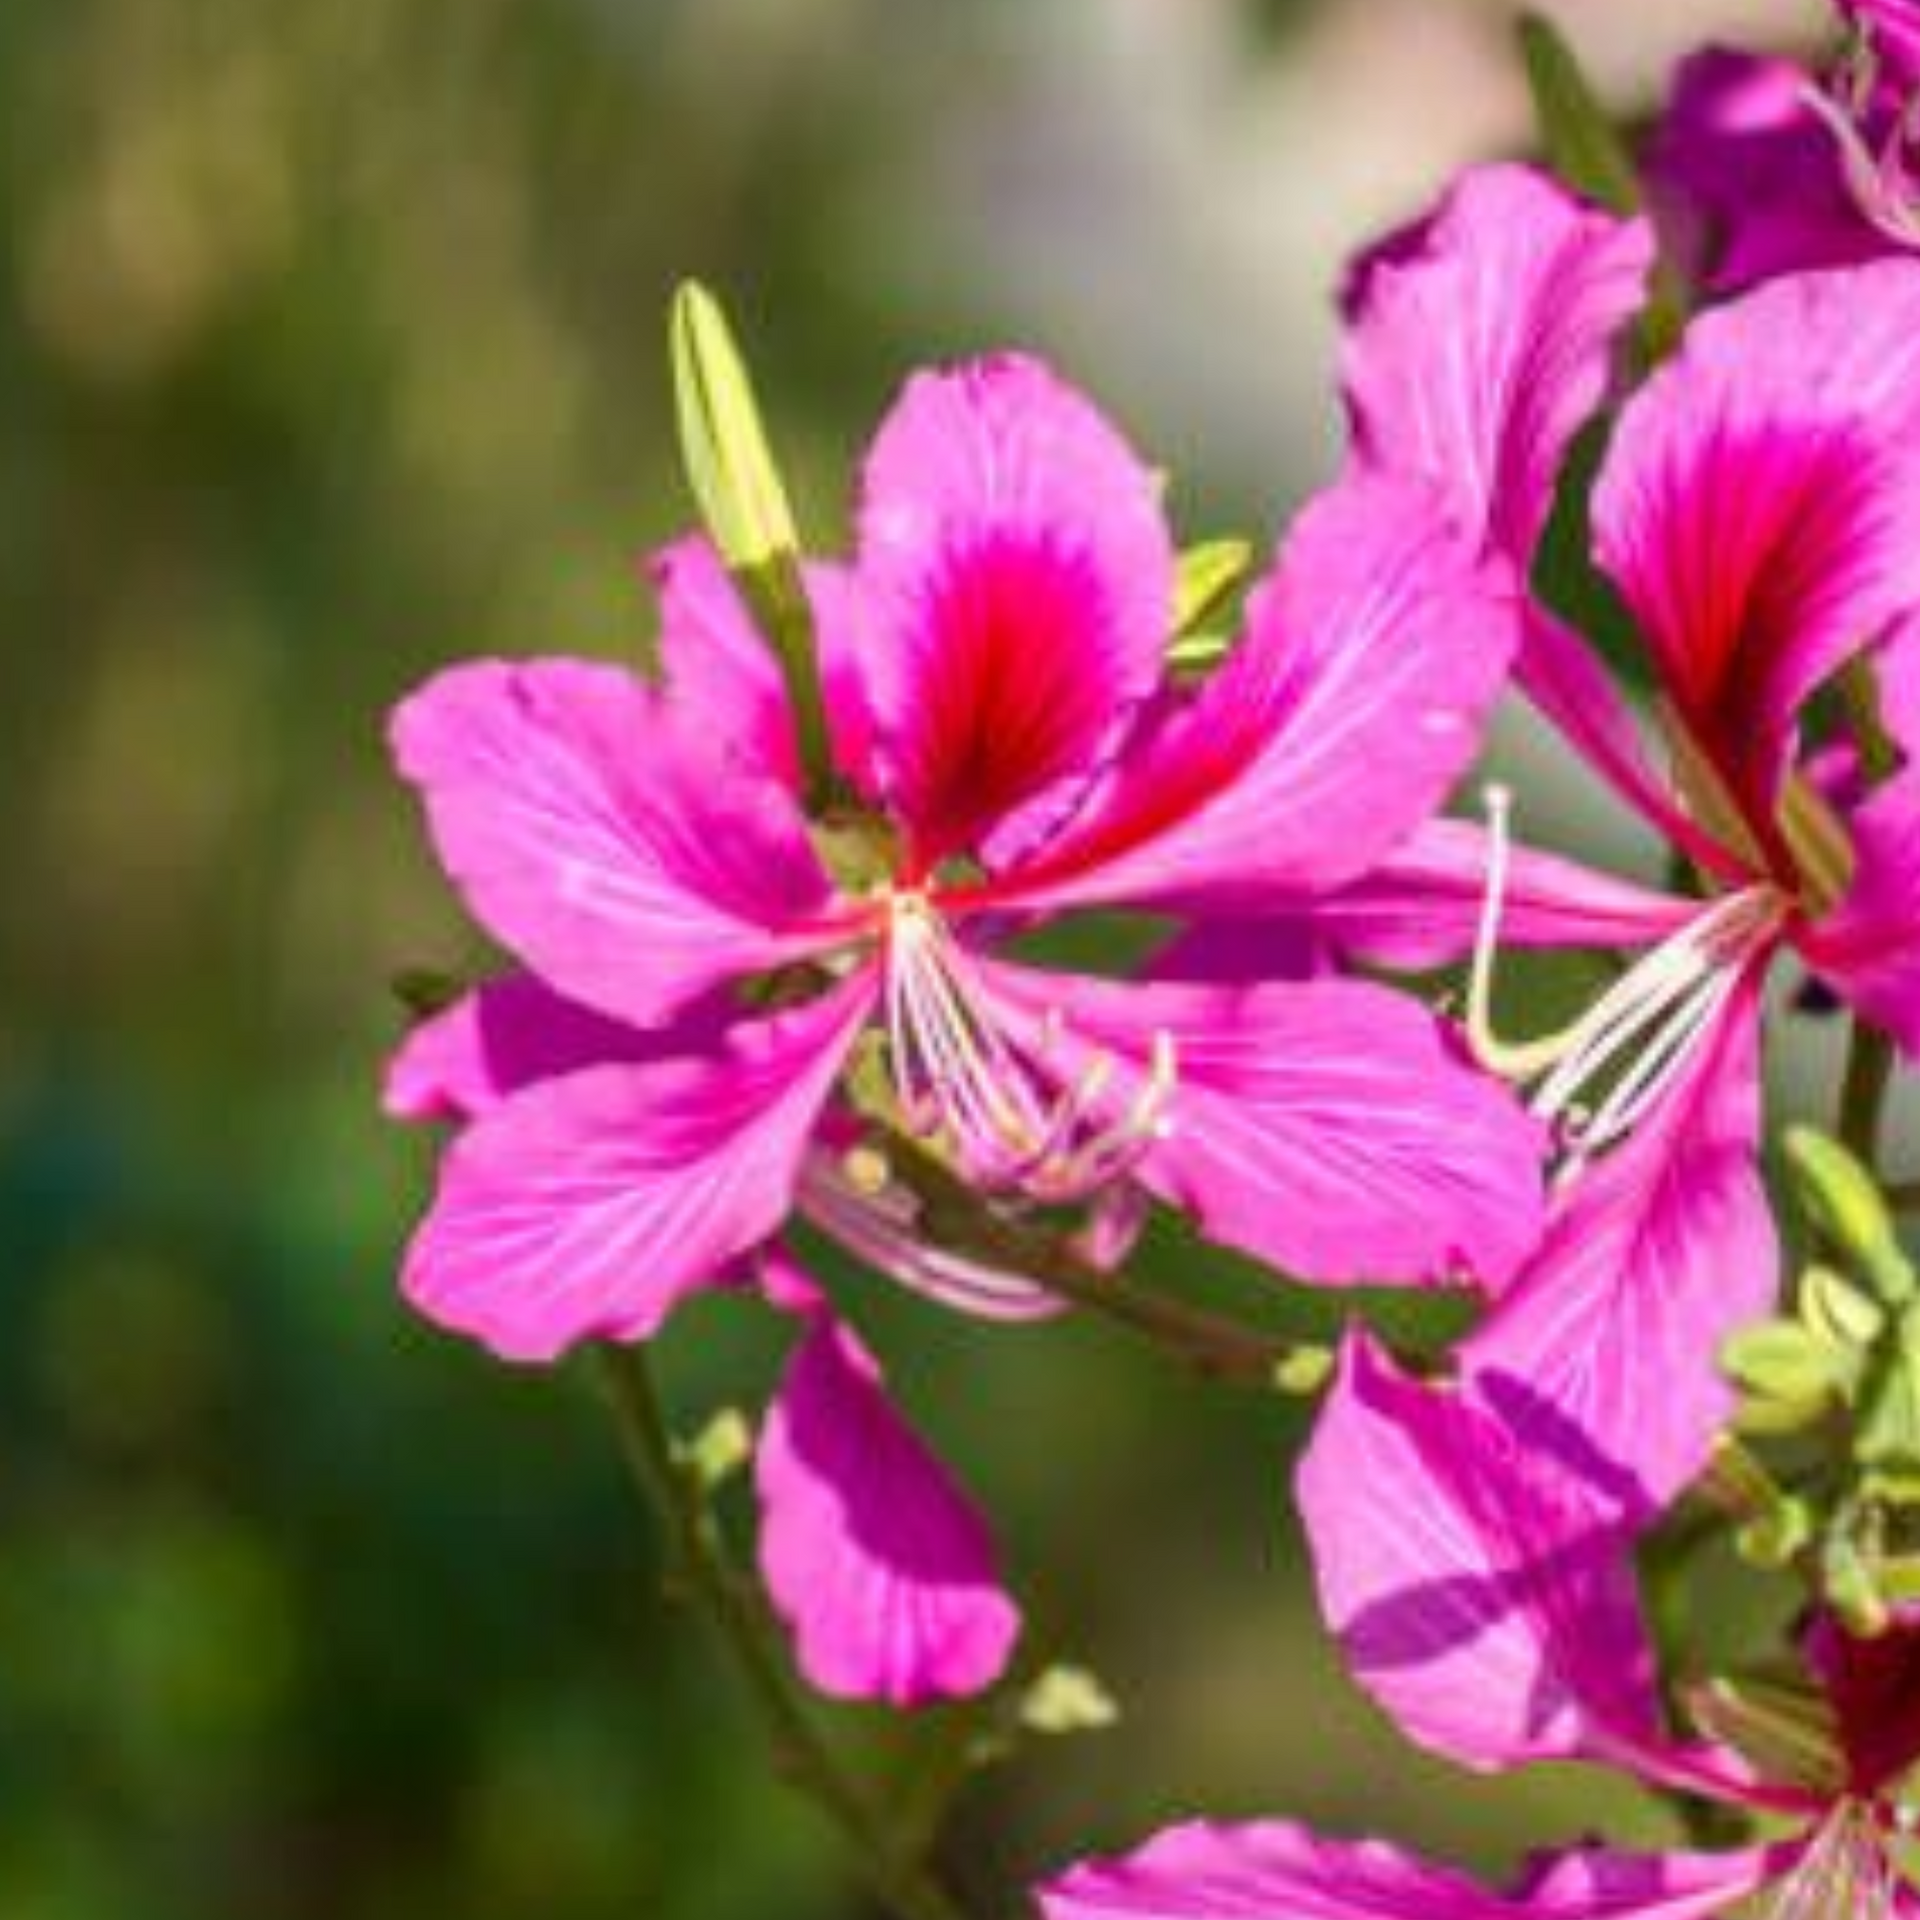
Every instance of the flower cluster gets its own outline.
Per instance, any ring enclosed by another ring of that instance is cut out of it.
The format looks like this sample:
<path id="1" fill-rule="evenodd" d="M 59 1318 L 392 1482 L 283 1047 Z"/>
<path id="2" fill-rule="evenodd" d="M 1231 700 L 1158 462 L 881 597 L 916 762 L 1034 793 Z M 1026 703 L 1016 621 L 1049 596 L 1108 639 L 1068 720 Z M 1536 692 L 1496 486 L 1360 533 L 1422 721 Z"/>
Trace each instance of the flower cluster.
<path id="1" fill-rule="evenodd" d="M 1829 1250 L 1865 1277 L 1815 1267 L 1778 1321 L 1783 1259 L 1764 1164 L 1763 1030 L 1812 992 L 1852 1020 L 1847 1131 L 1870 1157 L 1886 1084 L 1920 1043 L 1920 6 L 1849 0 L 1853 43 L 1837 80 L 1726 52 L 1691 62 L 1646 160 L 1662 223 L 1515 164 L 1470 171 L 1427 218 L 1366 254 L 1347 287 L 1343 379 L 1352 455 L 1244 592 L 1230 549 L 1176 547 L 1156 474 L 1091 402 L 1036 360 L 1007 354 L 912 378 L 863 458 L 845 553 L 803 552 L 718 321 L 695 305 L 681 399 L 707 524 L 654 557 L 654 670 L 555 658 L 456 665 L 404 700 L 392 736 L 449 878 L 514 965 L 423 1018 L 389 1067 L 389 1111 L 454 1127 L 403 1281 L 420 1312 L 518 1362 L 654 1340 L 696 1293 L 732 1293 L 792 1328 L 791 1355 L 754 1442 L 759 1584 L 815 1689 L 909 1706 L 995 1687 L 1013 1663 L 1021 1616 L 977 1507 L 906 1422 L 857 1323 L 864 1275 L 892 1280 L 952 1314 L 1010 1321 L 1105 1310 L 1170 1339 L 1228 1336 L 1124 1271 L 1154 1207 L 1301 1282 L 1454 1287 L 1479 1309 L 1450 1352 L 1398 1355 L 1358 1324 L 1321 1372 L 1326 1397 L 1297 1479 L 1324 1616 L 1358 1681 L 1416 1742 L 1476 1770 L 1581 1757 L 1734 1810 L 1756 1837 L 1723 1851 L 1634 1856 L 1583 1843 L 1495 1894 L 1387 1848 L 1273 1824 L 1179 1827 L 1122 1862 L 1073 1868 L 1040 1895 L 1051 1920 L 1706 1918 L 1768 1889 L 1781 1916 L 1905 1912 L 1903 1777 L 1920 1756 L 1920 1385 L 1920 1292 L 1867 1176 L 1817 1141 L 1804 1149 Z M 1783 1681 L 1716 1672 L 1677 1692 L 1636 1598 L 1635 1554 L 1702 1487 L 1742 1524 L 1749 1559 L 1807 1583 Z M 1523 794 L 1443 817 L 1508 689 L 1529 702 L 1666 854 L 1668 883 L 1651 887 L 1522 843 Z M 1513 949 L 1597 955 L 1608 981 L 1558 1032 L 1516 1039 L 1497 1002 Z M 1142 960 L 1095 976 L 1053 963 L 1053 930 L 1116 909 L 1152 932 Z M 1789 1485 L 1753 1450 L 1762 1431 L 1826 1447 Z M 1692 310 L 1647 327 L 1651 285 Z"/>

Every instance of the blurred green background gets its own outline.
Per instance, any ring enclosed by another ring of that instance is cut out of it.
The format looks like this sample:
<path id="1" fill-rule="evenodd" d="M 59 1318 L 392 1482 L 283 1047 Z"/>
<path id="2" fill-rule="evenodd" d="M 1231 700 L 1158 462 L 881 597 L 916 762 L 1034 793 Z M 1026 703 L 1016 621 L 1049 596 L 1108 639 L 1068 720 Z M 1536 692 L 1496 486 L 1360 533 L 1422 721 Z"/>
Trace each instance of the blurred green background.
<path id="1" fill-rule="evenodd" d="M 1185 529 L 1267 534 L 1335 456 L 1329 293 L 1343 252 L 1432 193 L 1447 166 L 1525 139 L 1499 10 L 1467 0 L 524 0 L 0 0 L 0 573 L 5 884 L 0 914 L 0 1914 L 7 1920 L 821 1920 L 858 1913 L 831 1845 L 777 1790 L 710 1645 L 660 1603 L 656 1557 L 588 1382 L 575 1371 L 512 1372 L 414 1323 L 395 1300 L 395 1253 L 424 1195 L 432 1147 L 379 1121 L 374 1086 L 399 1016 L 384 984 L 397 966 L 480 961 L 383 759 L 385 709 L 436 663 L 475 651 L 633 653 L 648 620 L 634 560 L 687 519 L 670 445 L 660 323 L 675 278 L 706 276 L 739 319 L 817 537 L 837 540 L 850 463 L 893 385 L 914 362 L 1017 340 L 1055 355 L 1172 468 Z M 1177 1812 L 1286 1810 L 1492 1862 L 1595 1821 L 1613 1803 L 1587 1779 L 1463 1784 L 1402 1748 L 1343 1681 L 1313 1626 L 1284 1487 L 1296 1427 L 1284 1410 L 1201 1390 L 1099 1327 L 987 1331 L 867 1290 L 854 1296 L 915 1413 L 991 1508 L 1042 1631 L 1101 1670 L 1126 1709 L 1121 1731 L 1029 1756 L 972 1801 L 955 1849 L 963 1878 L 992 1890 Z M 1812 7 L 1593 0 L 1555 9 L 1631 99 L 1704 27 L 1792 36 Z M 685 1417 L 764 1391 L 774 1356 L 740 1309 L 706 1305 L 676 1323 L 662 1362 Z M 1609 856 L 1645 857 L 1579 790 L 1555 789 L 1529 817 Z M 1502 749 L 1537 772 L 1551 758 L 1521 730 Z M 1168 1244 L 1165 1270 L 1204 1280 L 1192 1250 Z"/>

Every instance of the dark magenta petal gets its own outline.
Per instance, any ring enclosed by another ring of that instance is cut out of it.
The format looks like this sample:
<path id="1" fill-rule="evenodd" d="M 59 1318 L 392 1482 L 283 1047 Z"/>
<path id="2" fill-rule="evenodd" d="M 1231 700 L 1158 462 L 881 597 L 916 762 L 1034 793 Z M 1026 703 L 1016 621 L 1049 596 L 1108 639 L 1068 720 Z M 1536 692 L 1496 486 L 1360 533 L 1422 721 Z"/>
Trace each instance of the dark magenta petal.
<path id="1" fill-rule="evenodd" d="M 1676 252 L 1691 274 L 1726 295 L 1785 273 L 1860 264 L 1887 253 L 1887 244 L 1863 217 L 1849 194 L 1834 134 L 1807 101 L 1811 75 L 1792 61 L 1711 47 L 1683 62 L 1647 157 L 1648 178 Z"/>
<path id="2" fill-rule="evenodd" d="M 1853 1790 L 1869 1797 L 1895 1784 L 1920 1758 L 1920 1614 L 1909 1608 L 1897 1613 L 1885 1632 L 1870 1638 L 1852 1635 L 1832 1615 L 1819 1614 L 1807 1632 L 1804 1649 L 1808 1662 L 1823 1684 L 1835 1713 Z"/>

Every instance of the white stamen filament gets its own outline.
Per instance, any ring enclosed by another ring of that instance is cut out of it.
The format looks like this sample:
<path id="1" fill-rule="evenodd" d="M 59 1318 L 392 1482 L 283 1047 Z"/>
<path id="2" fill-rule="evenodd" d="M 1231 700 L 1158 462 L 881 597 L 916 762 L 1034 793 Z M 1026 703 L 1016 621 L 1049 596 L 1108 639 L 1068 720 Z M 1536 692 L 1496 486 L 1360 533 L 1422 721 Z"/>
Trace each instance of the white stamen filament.
<path id="1" fill-rule="evenodd" d="M 1826 125 L 1836 142 L 1848 188 L 1863 216 L 1889 238 L 1906 247 L 1920 248 L 1920 96 L 1907 100 L 1875 144 L 1867 128 L 1878 94 L 1881 61 L 1869 35 L 1863 38 L 1842 67 L 1830 90 L 1809 83 L 1801 97 Z"/>
<path id="2" fill-rule="evenodd" d="M 1489 842 L 1488 867 L 1472 962 L 1467 1023 L 1470 1046 L 1483 1065 L 1513 1080 L 1545 1076 L 1530 1102 L 1536 1115 L 1561 1125 L 1564 1143 L 1576 1158 L 1592 1154 L 1628 1134 L 1680 1075 L 1737 990 L 1746 964 L 1779 924 L 1783 908 L 1774 889 L 1760 884 L 1720 898 L 1650 951 L 1578 1018 L 1558 1032 L 1524 1044 L 1507 1043 L 1494 1032 L 1491 1007 L 1493 977 L 1510 868 L 1510 793 L 1499 787 L 1488 789 Z M 1623 1060 L 1629 1063 L 1595 1108 L 1585 1109 L 1582 1099 L 1607 1070 Z"/>
<path id="3" fill-rule="evenodd" d="M 1171 1036 L 1156 1034 L 1150 1070 L 1121 1114 L 1103 1122 L 1099 1110 L 1119 1065 L 1113 1055 L 1097 1054 L 1065 1085 L 1037 1069 L 1064 1044 L 1067 1030 L 1059 1014 L 1047 1015 L 1035 1058 L 1014 1047 L 996 1025 L 972 963 L 935 908 L 918 892 L 902 891 L 887 895 L 887 1024 L 892 1070 L 904 1120 L 918 1134 L 945 1136 L 969 1176 L 992 1188 L 1018 1188 L 1047 1202 L 1079 1199 L 1124 1174 L 1165 1132 L 1178 1069 Z"/>
<path id="4" fill-rule="evenodd" d="M 1876 1810 L 1862 1803 L 1850 1800 L 1836 1808 L 1794 1870 L 1762 1908 L 1766 1920 L 1891 1920 L 1896 1910 L 1898 1878 Z"/>

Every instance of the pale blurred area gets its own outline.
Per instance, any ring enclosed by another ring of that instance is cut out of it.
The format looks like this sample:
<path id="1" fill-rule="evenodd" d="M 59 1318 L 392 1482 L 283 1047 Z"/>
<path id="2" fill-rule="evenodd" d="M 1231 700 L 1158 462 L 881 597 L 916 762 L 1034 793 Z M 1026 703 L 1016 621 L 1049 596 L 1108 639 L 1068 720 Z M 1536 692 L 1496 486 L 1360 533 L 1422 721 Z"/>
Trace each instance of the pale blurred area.
<path id="1" fill-rule="evenodd" d="M 1333 290 L 1356 247 L 1427 203 L 1461 162 L 1525 149 L 1529 120 L 1502 8 L 1458 0 L 295 0 L 5 0 L 0 6 L 0 648 L 0 766 L 9 859 L 0 958 L 0 1913 L 26 1920 L 759 1920 L 848 1915 L 831 1851 L 778 1796 L 701 1638 L 660 1611 L 595 1408 L 570 1378 L 510 1374 L 405 1319 L 391 1277 L 427 1160 L 374 1112 L 395 966 L 480 961 L 383 761 L 384 710 L 435 664 L 468 652 L 632 651 L 647 617 L 632 561 L 687 520 L 669 439 L 661 315 L 679 275 L 707 277 L 735 309 L 819 542 L 840 539 L 851 463 L 895 383 L 916 362 L 1017 342 L 1053 355 L 1169 469 L 1183 529 L 1269 535 L 1338 459 Z M 1120 1731 L 1025 1763 L 977 1803 L 964 1854 L 987 1880 L 1127 1839 L 1174 1812 L 1290 1812 L 1499 1864 L 1602 1823 L 1621 1800 L 1582 1778 L 1468 1783 L 1406 1750 L 1343 1680 L 1313 1620 L 1284 1487 L 1298 1422 L 1265 1404 L 1205 1394 L 1093 1328 L 993 1335 L 876 1298 L 871 1311 L 910 1402 L 997 1516 L 1038 1617 L 1121 1694 Z M 1820 5 L 1571 0 L 1549 8 L 1623 107 L 1649 110 L 1677 56 L 1707 37 L 1815 51 Z M 1502 734 L 1532 834 L 1646 871 L 1656 850 L 1524 725 Z M 698 1313 L 665 1355 L 688 1413 L 765 1385 L 765 1341 Z"/>

